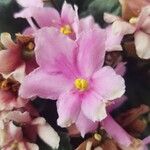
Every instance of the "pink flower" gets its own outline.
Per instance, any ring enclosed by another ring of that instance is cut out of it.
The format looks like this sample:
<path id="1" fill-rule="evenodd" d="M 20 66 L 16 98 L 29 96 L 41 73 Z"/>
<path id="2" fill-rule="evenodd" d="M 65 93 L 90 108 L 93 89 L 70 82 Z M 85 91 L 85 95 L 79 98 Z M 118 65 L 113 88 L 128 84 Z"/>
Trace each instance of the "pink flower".
<path id="1" fill-rule="evenodd" d="M 147 59 L 149 59 L 150 57 L 150 53 L 149 49 L 150 45 L 149 46 L 150 40 L 150 20 L 150 6 L 145 6 L 147 7 L 143 7 L 139 16 L 140 17 L 132 17 L 129 21 L 129 22 L 124 21 L 119 18 L 119 17 L 108 14 L 105 14 L 104 17 L 105 21 L 109 23 L 111 23 L 113 22 L 112 28 L 114 33 L 119 35 L 123 37 L 124 35 L 129 34 L 134 34 L 135 41 L 135 45 L 137 54 L 140 58 Z M 141 43 L 142 40 L 142 45 Z"/>
<path id="2" fill-rule="evenodd" d="M 105 32 L 101 29 L 97 29 L 82 33 L 78 41 L 73 41 L 66 36 L 59 33 L 59 31 L 53 28 L 44 28 L 35 33 L 36 51 L 36 58 L 39 65 L 39 68 L 35 70 L 26 77 L 20 89 L 20 96 L 25 98 L 29 98 L 37 96 L 44 98 L 54 99 L 58 99 L 57 104 L 57 108 L 59 117 L 58 120 L 58 124 L 63 127 L 67 127 L 76 122 L 79 118 L 81 113 L 85 116 L 90 120 L 95 122 L 103 120 L 107 115 L 106 111 L 106 107 L 108 102 L 117 98 L 121 97 L 125 91 L 125 87 L 123 78 L 119 75 L 116 74 L 114 70 L 110 66 L 102 67 L 103 65 L 105 53 Z"/>
<path id="3" fill-rule="evenodd" d="M 27 33 L 33 32 L 34 29 L 35 33 L 37 31 L 37 27 L 36 26 L 33 22 L 31 18 L 31 17 L 34 18 L 40 28 L 45 27 L 54 27 L 56 28 L 62 33 L 69 36 L 72 39 L 77 39 L 82 32 L 88 31 L 92 29 L 99 28 L 100 28 L 98 24 L 95 22 L 93 17 L 92 16 L 88 16 L 84 18 L 80 19 L 79 19 L 77 11 L 78 10 L 77 6 L 74 6 L 75 10 L 73 9 L 71 5 L 64 2 L 64 5 L 63 3 L 61 14 L 59 14 L 59 12 L 53 8 L 48 8 L 46 7 L 40 8 L 36 5 L 34 5 L 34 8 L 29 6 L 25 9 L 19 13 L 15 14 L 15 18 L 22 17 L 22 18 L 26 18 L 28 22 L 32 28 L 28 28 L 24 31 Z M 122 48 L 120 44 L 122 39 L 122 36 L 114 34 L 113 33 L 111 25 L 105 30 L 107 36 L 106 45 L 105 49 L 108 51 L 119 50 L 117 51 L 122 50 Z M 24 5 L 21 6 L 25 7 Z"/>
<path id="4" fill-rule="evenodd" d="M 12 41 L 11 36 L 9 33 L 2 33 L 1 36 L 1 42 L 0 61 L 1 65 L 0 68 L 0 73 L 3 74 L 10 74 L 17 69 L 22 67 L 22 73 L 26 74 L 27 73 L 31 72 L 33 69 L 37 67 L 37 65 L 34 58 L 33 52 L 32 52 L 34 48 L 33 37 L 23 35 L 19 34 L 16 35 L 17 39 L 16 38 L 17 42 L 16 43 Z M 24 69 L 23 71 L 23 67 L 25 67 Z"/>
<path id="5" fill-rule="evenodd" d="M 0 117 L 0 147 L 4 150 L 10 150 L 13 148 L 15 148 L 19 150 L 39 150 L 38 145 L 34 144 L 34 143 L 36 140 L 37 135 L 47 144 L 53 148 L 58 148 L 60 139 L 59 138 L 59 137 L 52 127 L 48 124 L 46 122 L 44 118 L 40 117 L 36 118 L 32 118 L 29 113 L 30 112 L 11 111 L 9 112 L 1 112 Z"/>
<path id="6" fill-rule="evenodd" d="M 40 28 L 45 27 L 53 27 L 57 28 L 60 32 L 71 37 L 71 38 L 75 39 L 78 28 L 78 22 L 77 7 L 75 6 L 74 5 L 75 11 L 71 5 L 64 2 L 62 9 L 61 14 L 55 9 L 51 7 L 44 7 L 46 8 L 37 7 L 37 5 L 34 5 L 34 7 L 29 6 L 25 8 L 25 9 L 20 12 L 16 14 L 15 13 L 15 18 L 22 17 L 22 18 L 26 18 L 33 30 L 37 31 L 37 28 L 33 22 L 31 18 L 32 17 L 34 18 Z M 24 3 L 19 3 L 24 7 L 25 6 L 27 5 L 22 5 Z"/>
<path id="7" fill-rule="evenodd" d="M 28 102 L 28 100 L 26 99 L 24 99 L 18 96 L 18 90 L 20 86 L 20 84 L 25 76 L 25 66 L 23 65 L 19 67 L 14 71 L 9 74 L 4 74 L 0 76 L 0 103 L 1 103 L 0 107 L 0 111 L 8 110 L 12 110 L 16 108 L 24 107 Z"/>

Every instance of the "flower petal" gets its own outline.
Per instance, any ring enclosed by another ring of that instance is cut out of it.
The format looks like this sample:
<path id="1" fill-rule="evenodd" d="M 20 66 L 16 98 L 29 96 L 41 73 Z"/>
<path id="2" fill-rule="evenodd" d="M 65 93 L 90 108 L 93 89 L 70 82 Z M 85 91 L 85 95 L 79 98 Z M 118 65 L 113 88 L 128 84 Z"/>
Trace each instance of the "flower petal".
<path id="1" fill-rule="evenodd" d="M 135 42 L 136 52 L 139 57 L 143 59 L 149 59 L 150 57 L 150 48 L 149 50 L 150 44 L 150 35 L 147 34 L 141 31 L 137 31 L 139 32 L 136 32 L 134 36 L 135 38 Z"/>
<path id="2" fill-rule="evenodd" d="M 8 74 L 2 74 L 5 79 L 9 78 L 11 76 L 17 81 L 19 81 L 21 83 L 23 80 L 25 76 L 25 64 L 24 63 L 21 65 L 12 72 Z"/>
<path id="3" fill-rule="evenodd" d="M 41 68 L 47 71 L 48 72 L 57 72 L 61 73 L 67 77 L 69 79 L 75 76 L 76 76 L 76 69 L 74 63 L 74 58 L 75 42 L 70 39 L 66 36 L 62 34 L 57 30 L 53 28 L 44 28 L 40 30 L 39 30 L 35 37 L 36 48 L 36 54 L 37 62 Z"/>
<path id="4" fill-rule="evenodd" d="M 112 29 L 114 33 L 120 35 L 133 34 L 135 32 L 136 28 L 136 27 L 127 22 L 123 21 L 121 19 L 116 21 L 112 24 Z"/>
<path id="5" fill-rule="evenodd" d="M 23 7 L 43 7 L 44 3 L 43 4 L 43 0 L 32 0 L 28 1 L 22 0 L 16 0 L 18 4 L 22 6 Z"/>
<path id="6" fill-rule="evenodd" d="M 105 42 L 106 38 L 104 30 L 100 29 L 95 29 L 83 32 L 78 41 L 79 47 L 79 51 L 77 60 L 78 66 L 80 71 L 83 76 L 88 77 L 90 76 L 102 66 L 104 61 L 105 51 Z"/>
<path id="7" fill-rule="evenodd" d="M 37 96 L 44 98 L 55 99 L 57 99 L 61 92 L 65 91 L 67 89 L 69 84 L 68 80 L 61 75 L 59 74 L 50 75 L 44 72 L 40 69 L 39 68 L 35 70 L 27 76 L 25 77 L 24 81 L 21 86 L 19 92 L 20 96 L 25 98 L 29 98 Z"/>
<path id="8" fill-rule="evenodd" d="M 81 101 L 79 95 L 70 91 L 70 92 L 63 93 L 59 98 L 57 102 L 57 109 L 59 118 L 58 118 L 57 122 L 59 126 L 64 127 L 68 127 L 75 122 L 79 114 L 81 105 Z"/>
<path id="9" fill-rule="evenodd" d="M 37 131 L 39 136 L 43 141 L 54 149 L 57 149 L 59 146 L 60 139 L 57 133 L 50 125 L 46 123 L 47 124 L 37 126 Z"/>
<path id="10" fill-rule="evenodd" d="M 57 10 L 53 8 L 43 7 L 45 8 L 28 7 L 30 8 L 27 8 L 23 10 L 22 11 L 15 14 L 14 17 L 17 18 L 25 18 L 28 20 L 26 21 L 30 21 L 27 19 L 31 18 L 32 16 L 40 27 L 48 27 L 53 26 L 58 27 L 60 24 L 60 16 Z M 30 22 L 29 23 L 30 25 Z"/>
<path id="11" fill-rule="evenodd" d="M 76 122 L 76 125 L 78 129 L 81 133 L 81 136 L 84 137 L 86 133 L 88 133 L 96 130 L 98 126 L 98 122 L 94 122 L 90 120 L 84 115 L 82 111 L 81 111 Z"/>
<path id="12" fill-rule="evenodd" d="M 37 144 L 26 142 L 26 145 L 29 150 L 39 150 L 39 148 Z"/>
<path id="13" fill-rule="evenodd" d="M 119 17 L 108 13 L 104 13 L 104 18 L 105 22 L 110 23 L 112 23 L 116 21 L 116 20 L 120 20 L 120 18 Z"/>
<path id="14" fill-rule="evenodd" d="M 105 44 L 107 45 L 105 47 L 106 51 L 121 51 L 122 49 L 121 44 L 122 38 L 123 40 L 123 35 L 121 34 L 115 34 L 112 28 L 112 26 L 108 26 L 106 29 L 107 35 L 107 39 Z"/>
<path id="15" fill-rule="evenodd" d="M 85 96 L 82 102 L 81 108 L 84 114 L 88 119 L 94 121 L 92 122 L 99 121 L 100 121 L 107 117 L 106 110 L 106 105 L 101 99 L 97 93 L 91 91 L 90 93 Z"/>
<path id="16" fill-rule="evenodd" d="M 100 94 L 104 101 L 105 100 L 113 100 L 120 97 L 124 94 L 125 90 L 125 85 L 124 80 L 121 76 L 116 74 L 115 72 L 111 67 L 107 66 L 108 67 L 104 67 L 98 71 L 94 74 L 92 80 L 94 88 L 97 92 L 98 93 Z"/>
<path id="17" fill-rule="evenodd" d="M 102 124 L 103 127 L 109 135 L 113 137 L 115 141 L 119 142 L 118 143 L 127 147 L 128 146 L 132 143 L 130 137 L 123 129 L 124 128 L 122 128 L 115 122 L 111 116 L 107 116 L 107 118 L 103 120 L 101 124 Z"/>
<path id="18" fill-rule="evenodd" d="M 77 8 L 78 10 L 77 6 L 73 6 L 75 7 L 75 11 L 70 3 L 69 5 L 65 0 L 64 3 L 62 7 L 61 15 L 61 19 L 62 23 L 67 24 L 72 24 L 77 16 Z"/>

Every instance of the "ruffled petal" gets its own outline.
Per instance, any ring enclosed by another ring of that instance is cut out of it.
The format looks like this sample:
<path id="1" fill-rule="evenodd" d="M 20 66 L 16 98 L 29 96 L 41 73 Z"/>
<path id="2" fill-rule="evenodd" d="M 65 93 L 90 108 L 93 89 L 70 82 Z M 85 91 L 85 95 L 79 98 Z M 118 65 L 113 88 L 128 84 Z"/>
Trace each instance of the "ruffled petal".
<path id="1" fill-rule="evenodd" d="M 24 0 L 16 0 L 18 4 L 22 6 L 23 7 L 43 7 L 44 5 L 43 0 L 32 0 L 28 1 Z"/>
<path id="2" fill-rule="evenodd" d="M 69 79 L 74 78 L 76 75 L 76 70 L 74 62 L 75 58 L 74 52 L 75 48 L 75 42 L 70 39 L 66 36 L 62 34 L 57 30 L 53 28 L 44 28 L 40 30 L 39 30 L 36 35 L 35 37 L 36 49 L 35 47 L 36 51 L 35 50 L 37 62 L 41 68 L 48 72 L 57 72 L 61 73 L 67 77 Z"/>
<path id="3" fill-rule="evenodd" d="M 29 98 L 37 96 L 44 98 L 55 99 L 57 99 L 60 94 L 68 88 L 69 85 L 70 87 L 68 80 L 61 75 L 59 74 L 50 75 L 44 72 L 38 68 L 38 69 L 35 70 L 27 76 L 25 78 L 20 88 L 19 93 L 20 96 L 25 98 Z"/>
<path id="4" fill-rule="evenodd" d="M 88 133 L 96 130 L 98 126 L 98 122 L 93 122 L 86 117 L 83 113 L 82 111 L 81 111 L 76 122 L 76 125 L 81 134 L 82 137 L 84 137 L 86 133 Z"/>
<path id="5" fill-rule="evenodd" d="M 97 96 L 97 93 L 91 91 L 90 93 L 85 96 L 84 96 L 81 107 L 82 110 L 84 115 L 90 120 L 94 121 L 92 122 L 99 121 L 100 121 L 107 117 L 106 108 L 106 104 L 101 100 L 101 96 L 100 98 L 98 94 Z"/>
<path id="6" fill-rule="evenodd" d="M 104 67 L 95 73 L 92 78 L 93 86 L 97 93 L 99 93 L 103 99 L 104 100 L 113 100 L 120 97 L 124 94 L 125 90 L 125 85 L 124 80 L 121 76 L 116 74 L 116 73 L 112 68 L 107 66 L 108 67 Z"/>
<path id="7" fill-rule="evenodd" d="M 147 34 L 141 31 L 137 31 L 139 32 L 136 32 L 134 36 L 135 38 L 135 42 L 136 52 L 139 57 L 143 59 L 149 59 L 150 57 L 150 48 L 149 50 L 150 44 L 150 35 Z"/>
<path id="8" fill-rule="evenodd" d="M 113 30 L 112 26 L 108 26 L 106 29 L 107 35 L 107 39 L 105 44 L 107 45 L 105 47 L 106 51 L 121 51 L 122 49 L 121 44 L 122 38 L 123 40 L 123 35 L 121 34 L 115 34 Z"/>
<path id="9" fill-rule="evenodd" d="M 59 98 L 57 102 L 57 107 L 58 115 L 59 117 L 57 121 L 58 125 L 60 125 L 62 127 L 68 127 L 75 122 L 80 112 L 81 104 L 81 100 L 78 94 L 74 93 L 70 91 L 70 92 L 63 93 Z"/>
<path id="10" fill-rule="evenodd" d="M 105 51 L 105 44 L 106 36 L 105 31 L 99 28 L 100 29 L 96 29 L 83 32 L 78 41 L 79 47 L 78 57 L 77 60 L 78 66 L 80 71 L 83 76 L 88 77 L 90 76 L 102 66 L 104 61 Z"/>
<path id="11" fill-rule="evenodd" d="M 120 127 L 117 123 L 118 122 L 115 122 L 111 116 L 107 116 L 107 118 L 101 122 L 101 123 L 103 127 L 109 135 L 113 137 L 115 141 L 119 142 L 118 143 L 127 147 L 132 143 L 130 137 L 123 129 L 123 128 Z"/>

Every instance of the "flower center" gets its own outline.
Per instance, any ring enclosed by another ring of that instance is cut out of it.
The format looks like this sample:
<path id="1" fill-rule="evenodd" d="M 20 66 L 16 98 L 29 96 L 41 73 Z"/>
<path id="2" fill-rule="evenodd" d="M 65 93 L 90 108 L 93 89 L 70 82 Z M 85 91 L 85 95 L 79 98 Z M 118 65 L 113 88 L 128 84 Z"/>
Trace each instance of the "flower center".
<path id="1" fill-rule="evenodd" d="M 72 32 L 73 32 L 71 27 L 69 26 L 71 25 L 65 25 L 60 28 L 60 32 L 66 35 L 72 34 Z"/>
<path id="2" fill-rule="evenodd" d="M 29 42 L 26 47 L 27 50 L 29 51 L 33 51 L 35 47 L 35 44 L 33 42 Z"/>
<path id="3" fill-rule="evenodd" d="M 74 81 L 74 84 L 76 88 L 77 89 L 81 91 L 83 91 L 87 90 L 88 86 L 88 81 L 84 79 L 78 78 Z"/>
<path id="4" fill-rule="evenodd" d="M 138 20 L 138 18 L 136 17 L 132 17 L 131 19 L 130 17 L 129 23 L 134 24 L 136 24 Z"/>
<path id="5" fill-rule="evenodd" d="M 2 77 L 0 79 L 0 90 L 6 91 L 10 90 L 14 93 L 17 93 L 20 86 L 20 83 L 14 79 L 10 77 L 11 78 L 6 79 Z"/>

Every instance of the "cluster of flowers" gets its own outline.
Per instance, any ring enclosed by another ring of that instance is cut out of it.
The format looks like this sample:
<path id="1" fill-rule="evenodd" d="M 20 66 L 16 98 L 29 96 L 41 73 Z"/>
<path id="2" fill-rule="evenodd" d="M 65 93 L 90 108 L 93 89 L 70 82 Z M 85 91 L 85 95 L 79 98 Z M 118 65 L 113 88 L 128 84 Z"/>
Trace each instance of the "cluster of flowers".
<path id="1" fill-rule="evenodd" d="M 1 150 L 11 150 L 15 149 L 24 150 L 37 150 L 38 146 L 34 143 L 36 139 L 37 135 L 47 144 L 54 148 L 58 148 L 60 139 L 52 127 L 46 123 L 45 119 L 39 116 L 38 112 L 31 106 L 30 101 L 36 98 L 37 96 L 46 99 L 57 100 L 57 106 L 58 118 L 57 122 L 59 126 L 68 128 L 73 124 L 83 137 L 87 133 L 94 131 L 100 126 L 107 132 L 107 134 L 115 140 L 121 149 L 127 149 L 142 150 L 146 149 L 146 144 L 150 141 L 149 137 L 142 141 L 134 138 L 130 135 L 112 118 L 111 113 L 114 109 L 121 105 L 126 99 L 124 95 L 125 91 L 125 83 L 123 77 L 125 70 L 125 62 L 120 62 L 112 67 L 105 64 L 106 53 L 114 51 L 122 51 L 121 41 L 126 34 L 133 34 L 135 39 L 136 54 L 141 58 L 146 59 L 150 59 L 150 53 L 149 49 L 150 45 L 150 6 L 148 5 L 142 8 L 137 17 L 131 17 L 128 22 L 117 16 L 105 13 L 103 18 L 110 25 L 103 30 L 95 21 L 92 16 L 79 19 L 77 6 L 72 7 L 71 5 L 64 2 L 61 13 L 51 7 L 44 7 L 43 0 L 32 0 L 28 1 L 22 0 L 16 0 L 24 9 L 14 15 L 15 18 L 25 18 L 31 26 L 21 34 L 16 34 L 14 42 L 9 33 L 2 33 L 0 43 L 0 71 L 1 75 L 0 82 L 0 146 Z"/>

